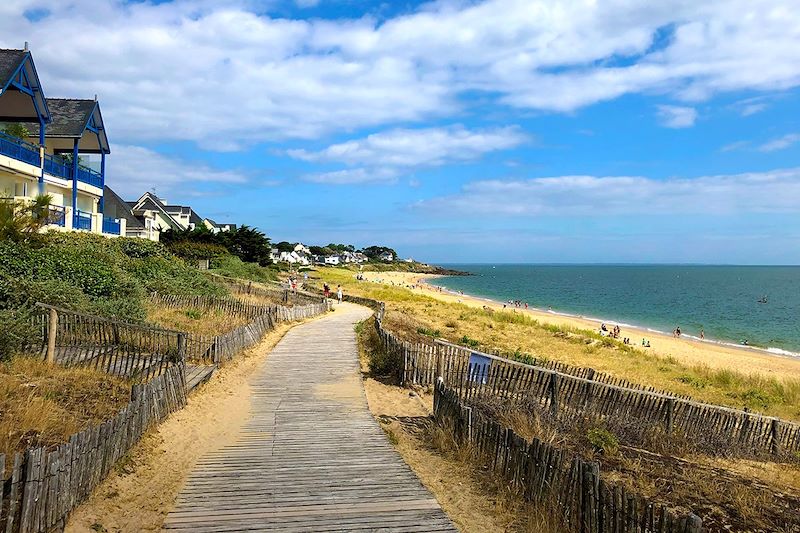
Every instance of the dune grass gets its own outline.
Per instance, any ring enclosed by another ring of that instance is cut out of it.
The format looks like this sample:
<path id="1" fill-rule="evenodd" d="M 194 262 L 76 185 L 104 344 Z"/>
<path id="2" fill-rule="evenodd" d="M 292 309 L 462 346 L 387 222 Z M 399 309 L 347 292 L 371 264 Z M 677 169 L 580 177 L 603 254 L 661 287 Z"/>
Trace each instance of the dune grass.
<path id="1" fill-rule="evenodd" d="M 227 313 L 217 310 L 207 310 L 190 307 L 180 308 L 169 308 L 161 307 L 156 304 L 148 303 L 147 308 L 147 318 L 150 323 L 165 328 L 199 335 L 210 336 L 221 335 L 250 322 L 247 318 Z"/>
<path id="2" fill-rule="evenodd" d="M 377 299 L 387 303 L 386 326 L 407 339 L 418 339 L 436 332 L 444 339 L 485 349 L 496 349 L 508 354 L 517 354 L 518 359 L 525 360 L 526 355 L 594 369 L 639 384 L 690 396 L 700 401 L 756 411 L 790 420 L 800 421 L 800 378 L 776 378 L 730 370 L 718 370 L 700 365 L 686 365 L 671 357 L 662 357 L 599 335 L 592 331 L 540 323 L 528 315 L 512 311 L 488 311 L 464 304 L 445 302 L 401 287 L 355 281 L 353 271 L 333 268 L 320 268 L 316 276 L 335 286 L 341 284 L 346 293 Z"/>
<path id="3" fill-rule="evenodd" d="M 130 400 L 130 383 L 105 373 L 84 368 L 65 368 L 28 357 L 16 356 L 5 362 L 0 363 L 0 454 L 6 454 L 7 462 L 14 452 L 20 452 L 30 447 L 59 444 L 67 441 L 70 435 L 111 418 Z"/>

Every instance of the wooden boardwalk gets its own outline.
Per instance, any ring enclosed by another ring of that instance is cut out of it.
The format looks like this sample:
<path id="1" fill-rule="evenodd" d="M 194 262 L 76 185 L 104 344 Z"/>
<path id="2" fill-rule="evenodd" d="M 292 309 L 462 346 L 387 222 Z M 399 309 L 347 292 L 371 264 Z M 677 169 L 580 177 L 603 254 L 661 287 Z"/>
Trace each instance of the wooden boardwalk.
<path id="1" fill-rule="evenodd" d="M 199 532 L 250 531 L 322 532 L 327 531 L 457 531 L 438 504 L 396 452 L 369 411 L 359 373 L 354 323 L 369 316 L 368 309 L 344 303 L 337 312 L 294 328 L 276 345 L 251 385 L 253 394 L 251 416 L 237 442 L 202 458 L 179 495 L 175 509 L 168 516 L 163 528 L 170 530 Z"/>

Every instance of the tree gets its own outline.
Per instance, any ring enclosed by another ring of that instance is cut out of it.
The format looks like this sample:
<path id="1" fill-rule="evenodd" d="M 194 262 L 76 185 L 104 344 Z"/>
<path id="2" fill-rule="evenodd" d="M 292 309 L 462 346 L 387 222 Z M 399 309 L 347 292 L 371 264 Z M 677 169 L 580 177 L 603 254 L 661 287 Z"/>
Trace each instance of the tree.
<path id="1" fill-rule="evenodd" d="M 7 123 L 3 125 L 2 131 L 7 135 L 23 139 L 30 137 L 30 132 L 23 124 L 19 123 Z"/>
<path id="2" fill-rule="evenodd" d="M 296 245 L 297 244 L 286 242 L 288 241 L 283 241 L 278 243 L 274 246 L 278 249 L 279 252 L 289 252 L 293 251 Z"/>
<path id="3" fill-rule="evenodd" d="M 48 195 L 38 195 L 33 201 L 17 200 L 0 200 L 0 239 L 6 239 L 16 242 L 30 241 L 37 235 L 42 228 L 50 223 L 51 219 L 49 207 L 52 197 Z"/>
<path id="4" fill-rule="evenodd" d="M 242 261 L 258 263 L 263 266 L 271 263 L 270 256 L 270 241 L 263 233 L 256 229 L 244 225 L 230 231 L 217 233 L 216 236 L 220 239 L 219 243 L 226 247 L 231 253 L 238 256 Z"/>
<path id="5" fill-rule="evenodd" d="M 378 259 L 382 253 L 387 252 L 391 254 L 397 259 L 397 254 L 394 249 L 388 247 L 380 246 L 369 246 L 360 251 L 370 259 Z"/>
<path id="6" fill-rule="evenodd" d="M 188 241 L 206 244 L 222 244 L 216 234 L 211 231 L 202 224 L 194 229 L 176 230 L 170 229 L 163 231 L 160 235 L 160 242 L 166 245 L 181 241 Z"/>
<path id="7" fill-rule="evenodd" d="M 356 248 L 352 245 L 338 244 L 330 243 L 326 247 L 336 252 L 354 252 Z"/>

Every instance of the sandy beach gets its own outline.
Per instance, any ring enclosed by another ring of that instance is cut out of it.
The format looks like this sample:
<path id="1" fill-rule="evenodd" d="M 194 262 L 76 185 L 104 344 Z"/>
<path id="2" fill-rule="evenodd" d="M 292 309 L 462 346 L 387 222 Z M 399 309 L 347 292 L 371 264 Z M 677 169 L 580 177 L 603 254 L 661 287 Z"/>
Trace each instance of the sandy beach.
<path id="1" fill-rule="evenodd" d="M 709 341 L 701 341 L 685 337 L 677 338 L 667 335 L 629 326 L 621 326 L 620 338 L 630 337 L 635 346 L 641 347 L 642 337 L 650 341 L 650 348 L 641 348 L 663 357 L 670 356 L 687 365 L 704 364 L 712 368 L 725 368 L 747 373 L 756 373 L 778 378 L 788 377 L 795 378 L 800 377 L 800 358 L 773 354 L 760 350 L 721 344 Z M 475 307 L 486 306 L 496 310 L 504 308 L 502 303 L 467 295 L 460 295 L 441 290 L 425 281 L 439 276 L 434 275 L 402 272 L 363 272 L 365 280 L 403 287 L 448 302 L 455 302 Z M 546 311 L 511 307 L 505 310 L 521 313 L 526 313 L 541 323 L 561 325 L 598 331 L 601 322 L 581 317 L 566 316 Z M 614 322 L 608 322 L 607 327 L 613 328 Z"/>

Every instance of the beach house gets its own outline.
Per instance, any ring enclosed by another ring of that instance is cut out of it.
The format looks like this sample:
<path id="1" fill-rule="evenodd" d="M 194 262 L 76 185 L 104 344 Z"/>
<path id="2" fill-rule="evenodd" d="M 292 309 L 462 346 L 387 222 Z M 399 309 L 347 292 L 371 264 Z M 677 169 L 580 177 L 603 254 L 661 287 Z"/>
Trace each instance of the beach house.
<path id="1" fill-rule="evenodd" d="M 216 234 L 216 233 L 232 231 L 236 229 L 236 224 L 223 223 L 219 223 L 209 218 L 203 218 L 203 225 L 211 232 Z"/>
<path id="2" fill-rule="evenodd" d="M 189 206 L 167 205 L 166 201 L 158 197 L 154 192 L 147 191 L 137 201 L 127 202 L 135 216 L 145 219 L 152 219 L 153 229 L 158 232 L 169 230 L 182 231 L 195 228 L 203 224 L 202 220 Z"/>
<path id="3" fill-rule="evenodd" d="M 55 229 L 86 231 L 114 236 L 124 234 L 124 221 L 104 216 L 105 161 L 110 149 L 98 99 L 85 99 L 47 98 L 37 73 L 32 54 L 26 45 L 24 49 L 0 49 L 0 153 L 0 197 L 22 203 L 31 201 L 40 194 L 51 195 L 49 227 Z"/>

